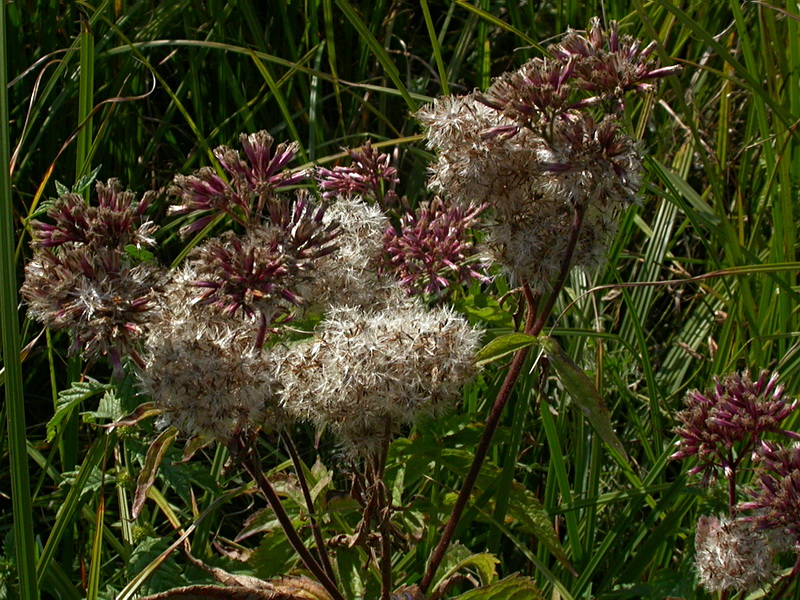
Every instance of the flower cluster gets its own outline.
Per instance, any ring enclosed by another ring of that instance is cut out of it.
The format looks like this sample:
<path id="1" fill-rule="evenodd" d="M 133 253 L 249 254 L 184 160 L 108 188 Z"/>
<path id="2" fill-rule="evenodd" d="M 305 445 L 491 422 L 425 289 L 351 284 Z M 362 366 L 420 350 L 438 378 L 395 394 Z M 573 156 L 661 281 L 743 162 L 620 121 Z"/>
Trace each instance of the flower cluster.
<path id="1" fill-rule="evenodd" d="M 411 292 L 442 296 L 450 292 L 452 284 L 468 285 L 471 280 L 488 282 L 486 261 L 477 256 L 470 232 L 471 228 L 477 225 L 480 214 L 485 210 L 485 205 L 463 208 L 457 204 L 448 206 L 437 197 L 430 203 L 422 204 L 416 211 L 405 214 L 400 220 L 399 228 L 390 227 L 386 230 L 384 241 L 386 256 L 384 269 L 397 275 L 401 285 Z"/>
<path id="2" fill-rule="evenodd" d="M 760 529 L 775 529 L 788 532 L 798 551 L 800 551 L 800 446 L 796 445 L 788 448 L 764 442 L 759 450 L 759 468 L 757 473 L 755 487 L 751 492 L 752 499 L 739 505 L 739 509 L 756 511 L 755 516 L 751 517 Z"/>
<path id="3" fill-rule="evenodd" d="M 94 247 L 114 247 L 122 249 L 131 244 L 138 248 L 155 245 L 152 235 L 157 228 L 151 221 L 145 219 L 145 213 L 155 194 L 151 192 L 144 194 L 141 200 L 137 201 L 134 192 L 123 190 L 118 179 L 110 179 L 106 183 L 96 182 L 97 206 L 88 205 L 81 195 L 73 193 L 63 195 L 50 205 L 45 214 L 55 223 L 35 221 L 31 223 L 33 234 L 32 247 L 37 248 L 56 248 L 65 244 L 72 244 Z"/>
<path id="4" fill-rule="evenodd" d="M 332 307 L 312 338 L 281 349 L 276 348 L 277 376 L 281 383 L 278 393 L 282 407 L 292 416 L 315 423 L 319 429 L 329 428 L 350 453 L 360 455 L 372 454 L 398 426 L 441 411 L 449 406 L 466 380 L 472 376 L 479 335 L 465 320 L 447 309 L 427 310 L 417 299 L 402 299 L 391 307 L 377 310 L 357 307 Z"/>
<path id="5" fill-rule="evenodd" d="M 396 169 L 390 165 L 390 155 L 380 152 L 371 145 L 369 139 L 362 148 L 346 151 L 351 160 L 351 166 L 336 166 L 332 169 L 321 167 L 317 169 L 315 176 L 323 193 L 323 197 L 327 199 L 339 196 L 346 198 L 357 196 L 370 199 L 385 207 L 391 205 L 396 198 L 394 191 L 386 188 L 398 182 Z"/>
<path id="6" fill-rule="evenodd" d="M 389 305 L 394 298 L 402 296 L 393 276 L 380 273 L 383 256 L 383 236 L 389 225 L 389 219 L 377 205 L 364 203 L 359 197 L 341 198 L 336 199 L 325 214 L 324 223 L 338 223 L 337 251 L 321 258 L 317 266 L 316 276 L 310 283 L 312 288 L 309 294 L 317 306 L 323 309 L 332 304 L 359 307 L 376 307 Z"/>
<path id="7" fill-rule="evenodd" d="M 710 516 L 701 516 L 697 524 L 695 536 L 695 564 L 698 576 L 698 582 L 709 592 L 729 590 L 747 591 L 769 580 L 775 571 L 774 559 L 777 553 L 783 549 L 780 536 L 756 529 L 748 519 Z"/>
<path id="8" fill-rule="evenodd" d="M 673 460 L 695 456 L 699 464 L 691 469 L 690 473 L 703 473 L 703 482 L 708 483 L 721 467 L 728 475 L 741 454 L 756 443 L 765 432 L 780 433 L 794 438 L 798 435 L 780 427 L 781 423 L 798 407 L 797 400 L 790 399 L 785 393 L 784 387 L 778 384 L 778 374 L 763 371 L 756 381 L 751 380 L 749 373 L 729 375 L 723 378 L 716 378 L 714 386 L 702 393 L 697 390 L 690 391 L 684 398 L 685 408 L 675 416 L 680 424 L 676 431 L 679 437 L 678 450 L 672 456 Z M 743 441 L 748 445 L 734 453 L 734 445 Z"/>
<path id="9" fill-rule="evenodd" d="M 286 209 L 281 213 L 273 210 L 273 223 L 253 226 L 242 235 L 229 232 L 208 241 L 193 251 L 187 259 L 192 278 L 186 284 L 197 289 L 194 301 L 209 305 L 224 314 L 259 320 L 260 328 L 255 341 L 256 346 L 262 346 L 269 325 L 290 316 L 291 306 L 304 306 L 303 287 L 311 277 L 319 260 L 335 251 L 336 223 L 324 223 L 325 207 L 313 207 L 305 196 L 299 196 L 292 205 L 279 201 Z"/>
<path id="10" fill-rule="evenodd" d="M 189 176 L 177 175 L 168 193 L 179 198 L 180 203 L 170 207 L 170 215 L 186 215 L 203 214 L 181 229 L 181 235 L 185 237 L 202 229 L 222 212 L 241 225 L 249 225 L 259 221 L 279 192 L 306 179 L 306 173 L 301 171 L 293 173 L 284 169 L 299 151 L 299 143 L 281 143 L 273 150 L 273 139 L 267 131 L 260 131 L 254 134 L 241 134 L 240 139 L 246 158 L 242 159 L 239 152 L 225 146 L 218 147 L 212 152 L 220 164 L 226 177 L 209 167 L 204 167 Z"/>
<path id="11" fill-rule="evenodd" d="M 432 168 L 431 187 L 452 202 L 466 207 L 473 202 L 488 204 L 494 223 L 485 242 L 495 258 L 513 274 L 540 292 L 550 290 L 554 278 L 571 264 L 595 271 L 604 261 L 606 247 L 614 233 L 619 212 L 635 200 L 640 186 L 641 157 L 638 144 L 622 130 L 618 102 L 611 108 L 604 99 L 621 98 L 626 92 L 646 89 L 645 81 L 672 73 L 675 69 L 655 69 L 651 46 L 640 51 L 638 42 L 618 33 L 615 23 L 606 35 L 593 20 L 586 38 L 571 31 L 560 45 L 549 48 L 552 58 L 532 60 L 517 71 L 500 76 L 486 92 L 440 99 L 418 112 L 430 147 L 437 150 L 437 162 Z M 587 99 L 588 91 L 597 94 Z"/>
<path id="12" fill-rule="evenodd" d="M 112 179 L 105 183 L 96 183 L 98 205 L 90 206 L 78 194 L 66 194 L 55 201 L 48 209 L 47 215 L 54 223 L 32 222 L 34 255 L 25 268 L 25 280 L 19 292 L 27 303 L 29 315 L 54 330 L 67 329 L 74 339 L 70 352 L 82 351 L 89 361 L 105 355 L 118 371 L 123 357 L 136 351 L 136 345 L 146 332 L 148 323 L 158 308 L 155 296 L 163 282 L 163 270 L 152 261 L 140 261 L 130 247 L 152 246 L 155 226 L 144 218 L 144 212 L 153 195 L 147 194 L 137 203 L 134 193 L 122 190 L 118 180 Z"/>
<path id="13" fill-rule="evenodd" d="M 160 423 L 165 426 L 174 426 L 187 436 L 207 438 L 227 443 L 239 434 L 256 429 L 266 421 L 276 422 L 280 420 L 274 400 L 274 384 L 268 354 L 253 344 L 254 330 L 250 323 L 235 320 L 195 305 L 179 275 L 178 279 L 170 284 L 162 298 L 163 309 L 159 319 L 153 323 L 146 341 L 145 367 L 140 370 L 141 389 L 153 398 L 161 411 Z"/>

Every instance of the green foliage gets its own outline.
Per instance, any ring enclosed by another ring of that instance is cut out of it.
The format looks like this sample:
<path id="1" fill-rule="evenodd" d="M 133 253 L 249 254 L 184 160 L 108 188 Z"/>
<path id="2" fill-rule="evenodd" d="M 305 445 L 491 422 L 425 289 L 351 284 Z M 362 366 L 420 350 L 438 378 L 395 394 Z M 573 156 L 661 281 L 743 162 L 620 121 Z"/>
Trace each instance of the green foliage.
<path id="1" fill-rule="evenodd" d="M 569 2 L 318 0 L 259 3 L 252 0 L 6 3 L 9 25 L 2 62 L 9 72 L 7 143 L 12 145 L 9 250 L 16 263 L 3 268 L 2 282 L 17 278 L 30 255 L 28 224 L 51 195 L 86 192 L 95 178 L 118 177 L 134 191 L 159 190 L 152 213 L 164 223 L 157 251 L 128 247 L 130 259 L 168 264 L 226 224 L 219 219 L 188 244 L 176 236 L 181 221 L 163 219 L 171 176 L 216 163 L 210 148 L 234 143 L 239 133 L 268 129 L 277 141 L 298 140 L 304 160 L 330 166 L 341 160 L 340 150 L 371 138 L 391 153 L 410 207 L 430 198 L 423 185 L 430 154 L 422 145 L 412 110 L 442 93 L 464 93 L 542 53 L 538 44 L 599 15 L 620 21 L 623 32 L 657 42 L 662 61 L 685 66 L 651 97 L 630 100 L 625 117 L 649 154 L 641 203 L 623 215 L 605 270 L 593 277 L 573 271 L 548 323 L 550 339 L 514 333 L 520 299 L 501 271 L 490 284 L 454 295 L 456 308 L 485 330 L 480 372 L 453 413 L 405 430 L 389 449 L 385 475 L 395 512 L 392 564 L 396 586 L 417 584 L 459 489 L 512 355 L 521 348 L 533 347 L 484 465 L 439 580 L 461 574 L 451 593 L 460 600 L 540 598 L 707 598 L 692 580 L 693 535 L 698 516 L 720 510 L 719 491 L 682 476 L 684 465 L 672 462 L 674 415 L 686 390 L 708 388 L 713 376 L 743 369 L 775 368 L 791 395 L 800 395 L 797 232 L 800 161 L 800 29 L 795 7 L 753 3 L 654 0 Z M 4 350 L 3 391 L 11 391 L 11 357 L 21 358 L 25 401 L 3 405 L 0 496 L 33 495 L 30 507 L 0 514 L 0 598 L 24 597 L 14 574 L 35 567 L 40 589 L 56 589 L 62 598 L 87 597 L 82 571 L 92 570 L 97 598 L 161 592 L 179 586 L 208 585 L 212 579 L 175 549 L 159 558 L 184 532 L 195 557 L 211 564 L 219 554 L 260 578 L 303 570 L 270 511 L 222 450 L 194 446 L 185 464 L 172 432 L 152 431 L 155 412 L 130 379 L 107 385 L 102 364 L 86 379 L 80 360 L 67 358 L 69 341 L 64 333 L 38 339 L 40 325 L 25 320 L 18 349 Z M 301 429 L 294 432 L 325 538 L 336 542 L 335 573 L 346 598 L 376 598 L 382 577 L 370 550 L 352 542 L 360 524 L 348 460 L 328 439 Z M 314 548 L 308 512 L 296 481 L 287 476 L 276 486 L 301 537 Z M 270 432 L 255 442 L 271 475 L 288 473 L 289 454 Z M 28 559 L 13 551 L 12 518 L 28 518 L 34 535 Z M 116 482 L 122 473 L 140 475 L 138 492 Z M 22 491 L 16 473 L 27 470 L 31 480 Z M 551 371 L 536 356 L 543 346 Z M 785 424 L 797 432 L 799 416 Z"/>

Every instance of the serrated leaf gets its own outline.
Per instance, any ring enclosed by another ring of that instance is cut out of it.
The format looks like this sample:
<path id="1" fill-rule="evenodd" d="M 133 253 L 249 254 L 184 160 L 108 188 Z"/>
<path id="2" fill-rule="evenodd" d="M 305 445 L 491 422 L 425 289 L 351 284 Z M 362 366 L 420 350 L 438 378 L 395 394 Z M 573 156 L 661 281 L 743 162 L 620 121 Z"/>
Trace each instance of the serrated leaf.
<path id="1" fill-rule="evenodd" d="M 73 409 L 85 400 L 101 392 L 108 390 L 109 386 L 93 380 L 75 381 L 70 388 L 59 392 L 55 413 L 52 418 L 48 421 L 46 428 L 48 442 L 52 441 L 61 422 L 70 415 Z"/>
<path id="2" fill-rule="evenodd" d="M 558 376 L 559 380 L 575 403 L 584 414 L 603 441 L 616 451 L 627 461 L 627 455 L 621 442 L 614 432 L 609 413 L 605 403 L 591 380 L 580 368 L 563 350 L 555 339 L 545 336 L 540 336 L 539 342 Z"/>
<path id="3" fill-rule="evenodd" d="M 95 423 L 101 419 L 105 419 L 112 420 L 120 418 L 124 413 L 122 408 L 121 401 L 113 389 L 108 389 L 100 400 L 97 410 L 84 412 L 82 414 L 83 421 L 87 423 Z"/>
<path id="4" fill-rule="evenodd" d="M 491 340 L 484 348 L 480 350 L 476 358 L 476 365 L 482 366 L 514 353 L 518 350 L 538 343 L 539 338 L 525 334 L 519 333 L 512 333 Z"/>
<path id="5" fill-rule="evenodd" d="M 81 178 L 74 184 L 72 189 L 73 193 L 77 193 L 80 194 L 92 184 L 96 179 L 100 171 L 102 164 L 98 164 L 98 166 L 89 173 Z"/>
<path id="6" fill-rule="evenodd" d="M 167 451 L 180 432 L 174 427 L 170 427 L 162 432 L 153 442 L 148 450 L 143 468 L 139 475 L 133 500 L 131 513 L 133 518 L 137 518 L 145 502 L 148 490 L 152 487 L 161 464 Z"/>
<path id="7" fill-rule="evenodd" d="M 508 515 L 520 523 L 523 529 L 535 536 L 538 541 L 572 573 L 576 574 L 556 533 L 552 522 L 545 508 L 532 492 L 516 482 L 513 481 L 508 509 Z"/>
<path id="8" fill-rule="evenodd" d="M 70 193 L 70 189 L 65 185 L 59 181 L 55 181 L 56 192 L 59 197 L 63 196 Z"/>
<path id="9" fill-rule="evenodd" d="M 512 575 L 510 577 L 483 587 L 472 590 L 451 600 L 543 600 L 543 595 L 533 580 L 527 577 L 521 577 L 517 575 Z"/>

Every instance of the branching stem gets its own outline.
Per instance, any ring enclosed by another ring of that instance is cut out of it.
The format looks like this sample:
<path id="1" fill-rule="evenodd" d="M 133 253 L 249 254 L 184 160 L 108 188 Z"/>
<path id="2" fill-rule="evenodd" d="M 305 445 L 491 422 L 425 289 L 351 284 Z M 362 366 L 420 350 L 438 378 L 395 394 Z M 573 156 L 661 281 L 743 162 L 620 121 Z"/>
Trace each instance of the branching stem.
<path id="1" fill-rule="evenodd" d="M 302 561 L 305 566 L 328 592 L 334 600 L 345 600 L 336 585 L 306 547 L 294 527 L 290 518 L 273 487 L 262 471 L 260 458 L 256 449 L 247 446 L 242 439 L 238 439 L 231 445 L 235 455 L 242 458 L 242 465 L 255 482 L 273 510 L 289 542 Z"/>
<path id="2" fill-rule="evenodd" d="M 335 575 L 328 555 L 327 548 L 321 529 L 317 520 L 313 502 L 297 449 L 288 433 L 282 431 L 281 436 L 285 444 L 296 471 L 302 492 L 306 503 L 312 530 L 317 547 L 317 551 L 321 563 L 327 574 L 331 580 L 335 581 Z"/>

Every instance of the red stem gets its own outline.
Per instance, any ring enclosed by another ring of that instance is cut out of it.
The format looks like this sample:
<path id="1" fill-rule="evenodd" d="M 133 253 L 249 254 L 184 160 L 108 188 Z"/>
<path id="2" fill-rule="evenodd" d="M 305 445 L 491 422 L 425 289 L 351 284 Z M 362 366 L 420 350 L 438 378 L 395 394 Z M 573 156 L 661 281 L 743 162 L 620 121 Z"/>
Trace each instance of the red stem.
<path id="1" fill-rule="evenodd" d="M 243 455 L 242 465 L 258 486 L 273 510 L 289 542 L 308 570 L 316 577 L 319 582 L 328 592 L 334 600 L 345 600 L 331 579 L 306 547 L 295 529 L 290 518 L 271 484 L 263 473 L 257 452 L 252 448 L 247 447 L 238 439 L 239 447 L 233 448 L 239 456 Z"/>
<path id="2" fill-rule="evenodd" d="M 421 595 L 427 593 L 456 531 L 490 447 L 501 418 L 530 350 L 529 346 L 518 350 L 515 354 L 497 398 L 487 418 L 485 428 L 474 455 L 473 461 L 463 483 L 449 519 L 438 543 L 431 555 L 427 568 L 419 585 Z M 559 277 L 537 318 L 538 296 L 534 296 L 526 282 L 523 286 L 527 307 L 527 317 L 524 333 L 535 336 L 541 332 L 567 279 L 581 228 L 584 212 L 583 207 L 574 207 L 573 224 L 568 244 L 561 263 Z"/>

